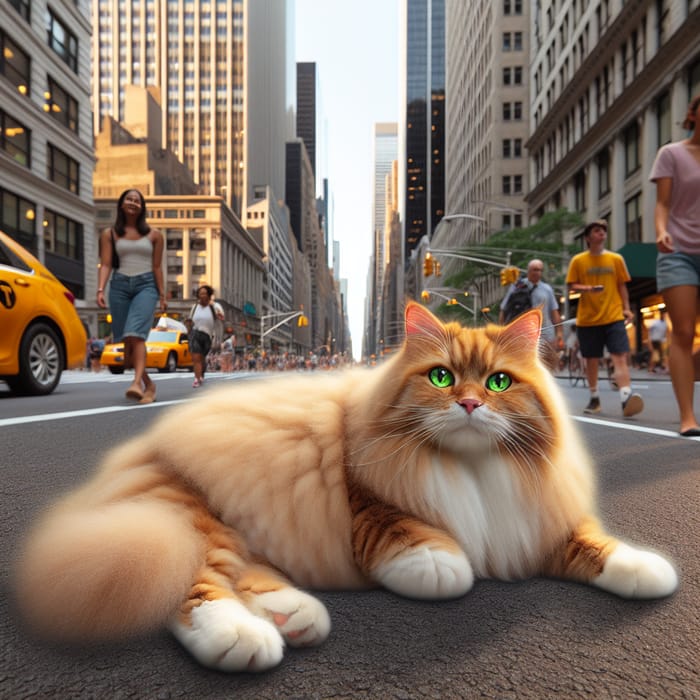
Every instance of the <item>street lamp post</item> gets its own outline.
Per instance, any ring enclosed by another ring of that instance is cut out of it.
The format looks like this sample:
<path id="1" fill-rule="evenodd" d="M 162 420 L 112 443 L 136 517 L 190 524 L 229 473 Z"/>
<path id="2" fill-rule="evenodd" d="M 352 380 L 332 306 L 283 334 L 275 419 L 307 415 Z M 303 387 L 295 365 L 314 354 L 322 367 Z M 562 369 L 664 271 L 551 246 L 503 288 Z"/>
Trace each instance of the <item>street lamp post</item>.
<path id="1" fill-rule="evenodd" d="M 308 325 L 308 320 L 303 310 L 288 312 L 275 312 L 261 316 L 260 319 L 260 333 L 261 349 L 264 355 L 265 349 L 264 340 L 265 336 L 295 318 L 299 318 L 299 325 Z M 270 327 L 269 329 L 265 330 L 265 321 L 275 318 L 278 318 L 284 315 L 284 318 Z"/>

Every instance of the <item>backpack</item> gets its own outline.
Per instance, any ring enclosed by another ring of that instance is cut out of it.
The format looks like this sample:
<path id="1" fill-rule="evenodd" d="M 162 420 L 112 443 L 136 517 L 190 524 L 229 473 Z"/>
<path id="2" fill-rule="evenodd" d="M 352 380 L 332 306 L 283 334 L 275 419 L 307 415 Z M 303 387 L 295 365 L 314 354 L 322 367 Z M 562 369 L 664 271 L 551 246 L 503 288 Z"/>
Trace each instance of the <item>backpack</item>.
<path id="1" fill-rule="evenodd" d="M 504 321 L 508 323 L 532 307 L 532 303 L 531 294 L 535 287 L 530 288 L 527 282 L 526 278 L 521 278 L 514 283 L 514 288 L 510 295 L 504 308 Z"/>
<path id="2" fill-rule="evenodd" d="M 211 311 L 214 322 L 216 324 L 217 319 L 218 320 L 215 308 L 214 309 L 214 304 L 210 304 L 209 307 Z M 189 318 L 190 320 L 193 319 L 198 303 L 195 303 L 192 307 L 190 311 Z"/>

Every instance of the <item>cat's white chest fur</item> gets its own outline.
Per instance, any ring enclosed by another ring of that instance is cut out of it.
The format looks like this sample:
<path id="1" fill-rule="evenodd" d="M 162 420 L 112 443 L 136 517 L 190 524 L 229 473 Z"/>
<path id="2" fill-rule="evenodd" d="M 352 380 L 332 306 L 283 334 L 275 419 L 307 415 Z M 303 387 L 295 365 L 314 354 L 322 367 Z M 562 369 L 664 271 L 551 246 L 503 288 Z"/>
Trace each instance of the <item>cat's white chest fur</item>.
<path id="1" fill-rule="evenodd" d="M 448 527 L 465 552 L 477 577 L 491 575 L 506 579 L 527 575 L 531 565 L 540 549 L 541 525 L 537 511 L 528 500 L 511 465 L 501 458 L 492 454 L 486 459 L 475 459 L 473 463 L 455 468 L 453 464 L 443 465 L 437 455 L 433 460 L 433 467 L 425 478 L 426 498 L 431 506 Z"/>

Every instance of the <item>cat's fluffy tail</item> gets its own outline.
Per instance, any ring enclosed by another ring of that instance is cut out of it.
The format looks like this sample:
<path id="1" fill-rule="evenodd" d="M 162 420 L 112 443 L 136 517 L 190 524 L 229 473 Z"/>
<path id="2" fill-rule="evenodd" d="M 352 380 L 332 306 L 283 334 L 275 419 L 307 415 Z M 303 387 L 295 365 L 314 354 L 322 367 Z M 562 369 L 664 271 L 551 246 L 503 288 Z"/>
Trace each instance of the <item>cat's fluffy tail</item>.
<path id="1" fill-rule="evenodd" d="M 16 589 L 18 605 L 35 631 L 51 638 L 78 641 L 115 639 L 162 627 L 187 596 L 203 557 L 203 541 L 191 522 L 191 515 L 183 503 L 165 500 L 132 488 L 139 479 L 129 475 L 129 494 L 122 493 L 117 499 L 112 492 L 106 501 L 95 497 L 95 484 L 89 491 L 75 494 L 47 513 L 30 535 L 17 566 Z"/>

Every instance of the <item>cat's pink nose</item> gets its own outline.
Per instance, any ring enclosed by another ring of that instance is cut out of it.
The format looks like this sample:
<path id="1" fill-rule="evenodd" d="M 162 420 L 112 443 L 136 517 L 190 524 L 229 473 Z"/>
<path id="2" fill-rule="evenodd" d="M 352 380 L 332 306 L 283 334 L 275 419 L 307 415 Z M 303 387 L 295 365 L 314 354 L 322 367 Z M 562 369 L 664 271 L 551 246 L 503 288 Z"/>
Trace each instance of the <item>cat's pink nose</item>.
<path id="1" fill-rule="evenodd" d="M 463 398 L 458 403 L 470 414 L 477 408 L 484 404 L 483 402 L 473 398 Z"/>

